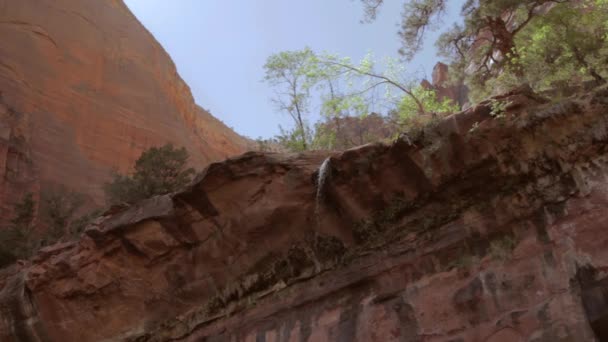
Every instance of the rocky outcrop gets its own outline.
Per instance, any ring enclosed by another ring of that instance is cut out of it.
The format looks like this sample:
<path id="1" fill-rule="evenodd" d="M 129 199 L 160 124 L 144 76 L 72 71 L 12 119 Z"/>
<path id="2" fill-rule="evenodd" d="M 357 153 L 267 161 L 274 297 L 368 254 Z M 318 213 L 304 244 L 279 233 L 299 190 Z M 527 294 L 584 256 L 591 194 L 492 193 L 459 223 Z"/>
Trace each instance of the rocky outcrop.
<path id="1" fill-rule="evenodd" d="M 432 77 L 432 81 L 424 80 L 421 82 L 421 86 L 426 89 L 434 90 L 436 92 L 438 100 L 442 101 L 445 99 L 449 99 L 460 108 L 465 108 L 469 106 L 468 94 L 469 88 L 462 82 L 456 82 L 450 80 L 449 69 L 448 65 L 439 62 L 433 67 Z"/>
<path id="2" fill-rule="evenodd" d="M 332 155 L 312 154 L 290 155 L 251 153 L 209 166 L 187 191 L 148 200 L 130 208 L 117 209 L 91 224 L 79 241 L 45 248 L 32 260 L 5 270 L 0 277 L 0 340 L 37 341 L 486 341 L 590 341 L 606 339 L 608 238 L 604 231 L 608 221 L 608 89 L 604 88 L 580 97 L 554 102 L 517 92 L 493 100 L 504 103 L 505 112 L 492 116 L 490 101 L 449 117 L 411 141 L 401 140 L 391 145 L 368 145 Z"/>
<path id="3" fill-rule="evenodd" d="M 144 148 L 169 142 L 189 148 L 193 165 L 201 169 L 210 162 L 244 152 L 246 141 L 194 103 L 188 87 L 180 78 L 170 57 L 129 11 L 121 0 L 82 1 L 78 0 L 20 0 L 0 2 L 0 80 L 0 218 L 8 218 L 11 204 L 21 199 L 23 193 L 56 184 L 60 184 L 89 196 L 90 200 L 99 204 L 104 200 L 100 185 L 108 179 L 112 168 L 126 173 Z"/>

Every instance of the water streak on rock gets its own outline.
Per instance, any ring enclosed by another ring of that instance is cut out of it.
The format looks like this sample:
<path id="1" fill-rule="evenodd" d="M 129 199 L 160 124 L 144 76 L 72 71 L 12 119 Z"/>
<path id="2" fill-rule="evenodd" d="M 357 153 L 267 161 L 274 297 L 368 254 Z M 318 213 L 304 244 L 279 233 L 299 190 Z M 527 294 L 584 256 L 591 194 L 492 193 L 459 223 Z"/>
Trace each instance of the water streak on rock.
<path id="1" fill-rule="evenodd" d="M 320 210 L 323 203 L 326 184 L 331 177 L 331 157 L 329 157 L 324 160 L 319 169 L 317 179 L 316 205 L 315 216 L 319 225 L 320 214 Z"/>

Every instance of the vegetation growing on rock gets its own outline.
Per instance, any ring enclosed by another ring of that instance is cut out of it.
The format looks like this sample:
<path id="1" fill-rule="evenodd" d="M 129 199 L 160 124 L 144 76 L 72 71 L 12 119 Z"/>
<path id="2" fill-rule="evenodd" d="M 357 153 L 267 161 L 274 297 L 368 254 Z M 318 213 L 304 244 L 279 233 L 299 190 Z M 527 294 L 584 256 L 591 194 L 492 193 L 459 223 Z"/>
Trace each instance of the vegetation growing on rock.
<path id="1" fill-rule="evenodd" d="M 38 249 L 55 243 L 59 241 L 77 238 L 84 229 L 92 220 L 100 215 L 100 210 L 83 211 L 84 196 L 77 192 L 69 190 L 63 187 L 57 187 L 56 189 L 43 192 L 39 203 L 35 200 L 32 193 L 28 193 L 13 207 L 14 216 L 9 226 L 0 228 L 0 268 L 11 264 L 19 259 L 26 259 L 32 256 Z"/>
<path id="2" fill-rule="evenodd" d="M 16 259 L 28 256 L 33 248 L 32 233 L 35 214 L 35 203 L 32 192 L 24 196 L 22 200 L 16 204 L 14 209 L 15 215 L 11 222 L 10 226 L 0 230 L 0 268 L 13 263 Z"/>
<path id="3" fill-rule="evenodd" d="M 283 128 L 275 141 L 287 150 L 326 149 L 346 148 L 369 142 L 384 140 L 398 136 L 400 132 L 418 132 L 437 119 L 461 110 L 458 99 L 438 95 L 434 86 L 408 74 L 404 65 L 421 51 L 425 37 L 445 19 L 448 0 L 405 0 L 398 35 L 402 45 L 399 51 L 404 61 L 386 59 L 385 63 L 378 63 L 370 54 L 358 62 L 329 53 L 319 53 L 307 48 L 297 51 L 286 51 L 270 56 L 265 66 L 266 80 L 279 94 L 274 100 L 281 104 L 278 111 L 289 113 L 294 119 L 295 129 Z M 468 88 L 468 103 L 473 104 L 520 86 L 526 85 L 536 92 L 568 93 L 580 85 L 603 84 L 608 72 L 608 24 L 608 2 L 604 0 L 572 1 L 568 0 L 484 1 L 469 0 L 461 8 L 461 18 L 453 26 L 445 25 L 436 43 L 439 53 L 450 64 L 447 84 L 436 85 Z M 371 112 L 383 118 L 374 123 L 375 127 L 367 137 L 351 143 L 342 130 L 343 123 L 365 119 Z M 376 20 L 376 13 L 381 10 L 384 0 L 362 0 L 366 22 Z M 322 117 L 317 124 L 311 124 L 305 118 L 311 113 L 311 103 L 321 103 L 319 111 Z M 289 91 L 281 91 L 286 84 Z"/>
<path id="4" fill-rule="evenodd" d="M 175 148 L 171 143 L 160 147 L 153 147 L 143 152 L 139 158 L 135 163 L 133 175 L 125 175 L 116 173 L 111 181 L 104 186 L 108 202 L 113 204 L 118 203 L 133 203 L 157 195 L 165 194 L 179 190 L 190 183 L 195 172 L 193 168 L 187 168 L 188 164 L 189 154 L 185 148 Z"/>

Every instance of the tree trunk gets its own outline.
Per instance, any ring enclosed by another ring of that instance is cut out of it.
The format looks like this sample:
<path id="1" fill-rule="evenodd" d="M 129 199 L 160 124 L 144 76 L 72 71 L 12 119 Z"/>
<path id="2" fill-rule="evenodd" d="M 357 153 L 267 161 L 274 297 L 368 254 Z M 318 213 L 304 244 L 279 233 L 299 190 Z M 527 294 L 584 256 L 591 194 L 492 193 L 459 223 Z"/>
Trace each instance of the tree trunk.
<path id="1" fill-rule="evenodd" d="M 302 145 L 304 150 L 308 150 L 308 145 L 306 139 L 306 135 L 301 113 L 297 99 L 295 103 L 295 104 L 299 129 L 300 129 L 301 133 Z"/>

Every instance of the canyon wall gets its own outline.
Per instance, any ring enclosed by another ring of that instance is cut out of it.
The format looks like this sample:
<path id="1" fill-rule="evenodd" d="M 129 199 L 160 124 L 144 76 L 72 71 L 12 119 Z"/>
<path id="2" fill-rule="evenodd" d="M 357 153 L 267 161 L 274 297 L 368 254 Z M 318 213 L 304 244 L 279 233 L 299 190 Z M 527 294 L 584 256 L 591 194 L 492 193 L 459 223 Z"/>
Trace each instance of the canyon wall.
<path id="1" fill-rule="evenodd" d="M 171 142 L 190 151 L 192 165 L 201 169 L 210 162 L 244 152 L 246 141 L 194 103 L 190 90 L 177 73 L 175 65 L 160 45 L 130 12 L 122 0 L 0 0 L 0 130 L 0 219 L 10 217 L 10 207 L 28 191 L 35 192 L 56 184 L 60 184 L 89 196 L 90 200 L 98 204 L 103 202 L 102 182 L 107 181 L 112 170 L 127 172 L 135 160 L 146 148 Z"/>
<path id="2" fill-rule="evenodd" d="M 495 99 L 505 104 L 506 112 L 492 114 L 490 101 L 449 117 L 415 137 L 404 138 L 390 145 L 372 144 L 330 155 L 315 153 L 294 155 L 250 153 L 209 166 L 190 188 L 180 193 L 152 198 L 130 208 L 115 209 L 91 224 L 79 241 L 49 246 L 32 259 L 6 269 L 0 273 L 0 341 L 254 341 L 277 342 L 300 341 L 446 341 L 536 341 L 607 341 L 608 301 L 608 233 L 608 212 L 608 88 L 603 88 L 582 96 L 552 102 L 521 90 Z"/>

